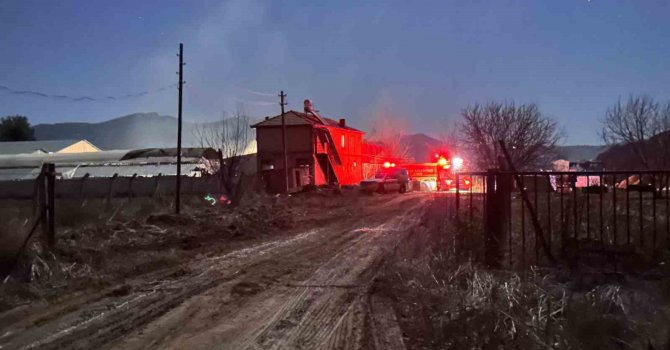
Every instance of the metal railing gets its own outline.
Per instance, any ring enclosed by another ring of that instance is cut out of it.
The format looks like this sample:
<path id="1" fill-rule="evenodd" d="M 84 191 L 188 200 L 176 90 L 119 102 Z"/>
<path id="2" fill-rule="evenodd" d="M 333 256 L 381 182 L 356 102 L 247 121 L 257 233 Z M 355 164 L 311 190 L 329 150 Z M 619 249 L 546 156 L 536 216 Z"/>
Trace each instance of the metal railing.
<path id="1" fill-rule="evenodd" d="M 556 263 L 583 264 L 619 269 L 626 266 L 653 263 L 659 252 L 670 246 L 670 171 L 613 171 L 591 172 L 502 172 L 491 170 L 487 172 L 460 173 L 456 176 L 469 176 L 473 185 L 466 189 L 457 188 L 453 196 L 455 210 L 453 217 L 457 225 L 463 227 L 464 223 L 476 229 L 467 234 L 478 236 L 482 240 L 483 254 L 488 264 L 500 267 L 523 268 L 533 265 L 543 265 Z"/>

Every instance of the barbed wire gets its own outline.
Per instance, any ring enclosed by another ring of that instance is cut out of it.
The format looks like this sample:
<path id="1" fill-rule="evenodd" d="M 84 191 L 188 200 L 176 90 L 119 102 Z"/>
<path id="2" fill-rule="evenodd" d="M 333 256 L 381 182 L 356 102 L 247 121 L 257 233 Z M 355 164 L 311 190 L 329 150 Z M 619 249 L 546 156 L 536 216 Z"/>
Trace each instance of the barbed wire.
<path id="1" fill-rule="evenodd" d="M 56 100 L 62 100 L 74 102 L 93 102 L 116 101 L 140 97 L 151 94 L 165 91 L 171 88 L 177 87 L 178 84 L 173 84 L 149 91 L 144 91 L 137 93 L 122 95 L 101 97 L 81 96 L 58 95 L 32 90 L 17 90 L 0 84 L 0 92 L 4 92 L 8 94 Z"/>

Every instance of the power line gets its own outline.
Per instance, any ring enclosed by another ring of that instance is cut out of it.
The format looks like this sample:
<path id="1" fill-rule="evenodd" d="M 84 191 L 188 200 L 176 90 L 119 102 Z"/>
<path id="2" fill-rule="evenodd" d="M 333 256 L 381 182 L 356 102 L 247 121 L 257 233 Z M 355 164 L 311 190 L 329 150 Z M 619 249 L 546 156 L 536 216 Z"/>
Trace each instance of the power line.
<path id="1" fill-rule="evenodd" d="M 234 100 L 241 103 L 246 104 L 258 106 L 276 106 L 276 102 L 271 102 L 255 101 L 247 100 L 235 97 L 234 96 Z"/>
<path id="2" fill-rule="evenodd" d="M 177 84 L 172 84 L 154 90 L 122 95 L 101 97 L 81 96 L 59 95 L 51 94 L 43 92 L 31 90 L 18 90 L 0 84 L 0 92 L 3 91 L 11 95 L 15 95 L 31 97 L 74 102 L 95 102 L 116 101 L 141 97 L 151 94 L 166 91 L 177 86 Z"/>
<path id="3" fill-rule="evenodd" d="M 274 94 L 270 93 L 256 91 L 246 88 L 234 85 L 233 87 L 236 89 L 252 94 L 265 97 L 270 97 L 274 98 L 275 96 Z"/>

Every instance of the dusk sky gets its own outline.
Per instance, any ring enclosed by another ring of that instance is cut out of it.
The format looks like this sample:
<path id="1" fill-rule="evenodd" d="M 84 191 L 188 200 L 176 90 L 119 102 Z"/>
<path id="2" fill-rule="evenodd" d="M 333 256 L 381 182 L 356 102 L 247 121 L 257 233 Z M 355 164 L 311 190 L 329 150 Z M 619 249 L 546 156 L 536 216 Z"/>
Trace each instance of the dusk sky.
<path id="1" fill-rule="evenodd" d="M 185 67 L 184 118 L 188 121 L 214 120 L 239 105 L 254 117 L 279 114 L 276 94 L 285 89 L 290 109 L 302 109 L 302 99 L 311 98 L 318 110 L 332 119 L 346 117 L 352 126 L 369 130 L 369 121 L 378 113 L 391 113 L 410 122 L 410 132 L 423 132 L 437 136 L 459 119 L 460 110 L 469 104 L 491 100 L 510 100 L 537 103 L 545 114 L 556 119 L 565 131 L 565 144 L 599 144 L 599 122 L 607 106 L 630 94 L 648 94 L 662 101 L 670 101 L 670 1 L 637 0 L 455 1 L 220 1 L 58 1 L 0 0 L 0 85 L 15 90 L 29 90 L 51 95 L 93 98 L 97 101 L 64 99 L 13 94 L 0 88 L 0 115 L 17 114 L 27 115 L 33 124 L 72 121 L 96 122 L 136 112 L 154 112 L 176 116 L 176 88 L 122 100 L 120 96 L 155 90 L 176 84 L 178 42 L 185 43 Z"/>

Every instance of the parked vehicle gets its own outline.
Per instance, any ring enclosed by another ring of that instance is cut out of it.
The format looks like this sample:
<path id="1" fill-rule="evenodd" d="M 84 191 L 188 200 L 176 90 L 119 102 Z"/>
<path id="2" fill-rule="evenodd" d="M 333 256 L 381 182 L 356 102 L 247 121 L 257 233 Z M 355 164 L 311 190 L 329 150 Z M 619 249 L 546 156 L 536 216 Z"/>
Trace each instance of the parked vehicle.
<path id="1" fill-rule="evenodd" d="M 370 193 L 376 192 L 381 193 L 394 192 L 405 193 L 409 187 L 409 177 L 407 169 L 393 167 L 377 171 L 374 177 L 372 178 L 361 181 L 360 186 L 361 190 Z"/>

